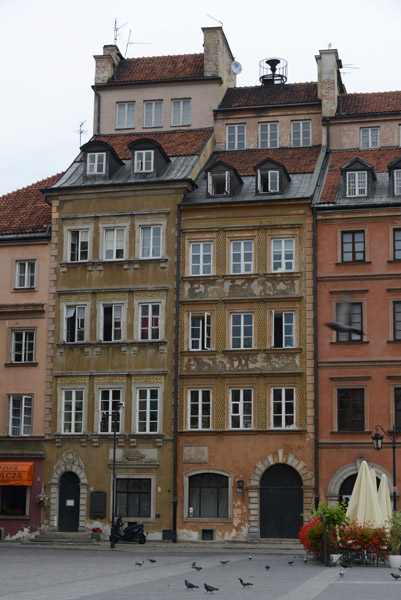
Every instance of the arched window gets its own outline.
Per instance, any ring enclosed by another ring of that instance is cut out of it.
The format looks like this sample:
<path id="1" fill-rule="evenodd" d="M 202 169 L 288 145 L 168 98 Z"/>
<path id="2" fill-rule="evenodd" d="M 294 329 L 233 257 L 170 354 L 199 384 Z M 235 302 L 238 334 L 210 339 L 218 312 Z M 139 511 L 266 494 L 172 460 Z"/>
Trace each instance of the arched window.
<path id="1" fill-rule="evenodd" d="M 215 473 L 203 473 L 194 475 L 189 478 L 189 493 L 188 516 L 198 518 L 228 518 L 228 477 Z"/>

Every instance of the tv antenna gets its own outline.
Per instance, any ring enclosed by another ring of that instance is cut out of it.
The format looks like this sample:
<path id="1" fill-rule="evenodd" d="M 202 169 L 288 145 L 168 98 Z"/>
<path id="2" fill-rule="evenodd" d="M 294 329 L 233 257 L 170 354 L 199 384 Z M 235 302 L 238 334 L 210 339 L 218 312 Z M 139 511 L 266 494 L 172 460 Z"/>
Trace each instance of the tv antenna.
<path id="1" fill-rule="evenodd" d="M 221 25 L 222 28 L 223 26 L 223 22 L 219 20 L 208 14 L 207 15 L 207 16 Z"/>
<path id="2" fill-rule="evenodd" d="M 80 147 L 82 144 L 81 139 L 82 141 L 82 135 L 86 134 L 87 132 L 83 127 L 86 122 L 86 120 L 79 124 L 79 129 L 73 132 L 79 134 L 79 140 L 80 138 L 79 145 Z"/>
<path id="3" fill-rule="evenodd" d="M 115 19 L 114 30 L 114 44 L 117 45 L 117 39 L 119 35 L 119 31 L 128 24 L 126 23 L 122 24 L 124 25 L 118 26 L 117 25 L 117 18 Z"/>
<path id="4" fill-rule="evenodd" d="M 126 58 L 127 53 L 128 51 L 128 47 L 131 45 L 151 45 L 151 43 L 147 42 L 132 42 L 130 41 L 131 35 L 131 29 L 129 32 L 128 39 L 127 43 L 124 57 Z"/>

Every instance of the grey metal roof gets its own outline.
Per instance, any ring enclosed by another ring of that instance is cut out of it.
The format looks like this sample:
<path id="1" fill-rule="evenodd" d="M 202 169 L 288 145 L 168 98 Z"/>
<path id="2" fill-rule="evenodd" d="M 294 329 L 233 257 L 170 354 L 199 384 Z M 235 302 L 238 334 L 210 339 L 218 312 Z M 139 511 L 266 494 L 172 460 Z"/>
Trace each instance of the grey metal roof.
<path id="1" fill-rule="evenodd" d="M 338 208 L 355 208 L 359 209 L 373 207 L 396 206 L 401 206 L 401 196 L 392 196 L 391 194 L 389 173 L 383 173 L 381 172 L 376 174 L 377 179 L 373 186 L 373 194 L 369 197 L 350 198 L 342 197 L 338 191 L 337 191 L 335 202 L 326 203 L 318 202 L 316 204 L 317 209 L 324 208 L 329 208 L 333 209 Z"/>

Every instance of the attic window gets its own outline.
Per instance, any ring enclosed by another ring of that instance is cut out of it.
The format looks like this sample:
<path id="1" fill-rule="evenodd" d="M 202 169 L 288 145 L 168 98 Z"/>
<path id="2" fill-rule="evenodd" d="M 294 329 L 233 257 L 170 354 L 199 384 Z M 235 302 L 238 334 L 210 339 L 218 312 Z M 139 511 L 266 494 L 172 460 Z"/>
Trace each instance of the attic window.
<path id="1" fill-rule="evenodd" d="M 347 177 L 347 197 L 354 197 L 367 196 L 367 171 L 350 171 L 346 173 Z"/>
<path id="2" fill-rule="evenodd" d="M 394 195 L 401 195 L 401 169 L 396 169 L 398 170 L 394 170 Z"/>
<path id="3" fill-rule="evenodd" d="M 146 150 L 142 151 L 135 151 L 135 173 L 142 173 L 153 172 L 154 168 L 154 150 Z"/>
<path id="4" fill-rule="evenodd" d="M 105 151 L 100 153 L 88 153 L 87 158 L 87 174 L 104 174 L 106 169 L 106 155 Z"/>
<path id="5" fill-rule="evenodd" d="M 279 180 L 279 170 L 258 170 L 258 189 L 259 193 L 272 193 L 280 191 Z"/>
<path id="6" fill-rule="evenodd" d="M 230 194 L 230 171 L 225 171 L 223 172 L 214 173 L 210 172 L 208 174 L 208 191 L 209 195 L 213 196 L 222 195 L 226 195 Z"/>

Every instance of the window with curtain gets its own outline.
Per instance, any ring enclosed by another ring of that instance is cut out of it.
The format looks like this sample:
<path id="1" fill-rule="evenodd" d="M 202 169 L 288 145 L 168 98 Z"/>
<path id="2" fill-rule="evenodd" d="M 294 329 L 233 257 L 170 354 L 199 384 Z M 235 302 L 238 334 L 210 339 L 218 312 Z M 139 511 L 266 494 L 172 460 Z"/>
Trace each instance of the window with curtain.
<path id="1" fill-rule="evenodd" d="M 197 518 L 228 518 L 228 477 L 215 473 L 203 473 L 194 475 L 189 478 L 189 516 Z"/>

